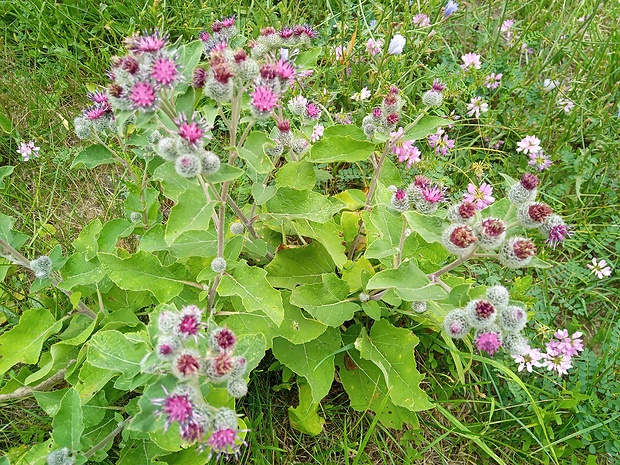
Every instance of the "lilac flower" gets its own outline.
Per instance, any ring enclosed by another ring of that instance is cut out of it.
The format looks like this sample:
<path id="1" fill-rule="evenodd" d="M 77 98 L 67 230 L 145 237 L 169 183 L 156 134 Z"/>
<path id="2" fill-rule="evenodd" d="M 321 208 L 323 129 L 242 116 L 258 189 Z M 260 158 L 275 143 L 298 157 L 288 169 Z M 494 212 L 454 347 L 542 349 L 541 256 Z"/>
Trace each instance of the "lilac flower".
<path id="1" fill-rule="evenodd" d="M 547 368 L 549 370 L 556 373 L 561 376 L 568 373 L 568 371 L 572 366 L 570 357 L 562 353 L 555 354 L 547 352 L 548 353 L 543 354 L 543 359 L 542 366 Z"/>
<path id="2" fill-rule="evenodd" d="M 500 27 L 500 32 L 505 33 L 511 30 L 512 26 L 513 26 L 515 21 L 510 19 L 506 20 L 504 20 Z"/>
<path id="3" fill-rule="evenodd" d="M 540 144 L 540 139 L 535 136 L 528 135 L 517 143 L 517 147 L 516 152 L 522 152 L 525 154 L 533 154 L 542 151 Z"/>
<path id="4" fill-rule="evenodd" d="M 592 258 L 592 264 L 585 265 L 591 270 L 591 273 L 594 273 L 600 280 L 611 275 L 611 268 L 607 264 L 606 260 L 603 259 L 597 262 L 597 258 Z"/>
<path id="5" fill-rule="evenodd" d="M 313 127 L 313 132 L 309 140 L 313 143 L 317 142 L 323 135 L 324 133 L 324 127 L 322 124 L 318 123 Z"/>
<path id="6" fill-rule="evenodd" d="M 336 59 L 338 61 L 342 61 L 344 57 L 344 53 L 343 46 L 341 45 L 337 45 L 334 50 Z"/>
<path id="7" fill-rule="evenodd" d="M 533 367 L 541 367 L 542 365 L 540 362 L 543 356 L 539 348 L 530 348 L 529 350 L 517 356 L 513 356 L 515 362 L 519 363 L 518 370 L 520 372 L 524 369 L 531 373 L 533 371 Z"/>
<path id="8" fill-rule="evenodd" d="M 492 356 L 499 348 L 502 344 L 498 334 L 493 331 L 490 331 L 479 334 L 475 339 L 475 344 L 479 352 L 486 352 Z"/>
<path id="9" fill-rule="evenodd" d="M 445 6 L 444 9 L 444 17 L 447 17 L 458 11 L 458 3 L 453 0 L 449 0 Z"/>
<path id="10" fill-rule="evenodd" d="M 153 65 L 151 73 L 151 77 L 160 85 L 167 86 L 174 83 L 178 76 L 178 72 L 177 67 L 175 63 L 172 59 L 165 57 L 160 58 L 156 59 Z"/>
<path id="11" fill-rule="evenodd" d="M 374 56 L 380 53 L 382 49 L 383 45 L 383 41 L 380 39 L 375 40 L 375 39 L 370 38 L 366 43 L 366 49 L 368 53 L 372 56 Z"/>
<path id="12" fill-rule="evenodd" d="M 414 163 L 420 162 L 421 151 L 415 146 L 413 141 L 400 141 L 392 146 L 392 153 L 396 155 L 398 159 L 398 161 L 402 163 L 407 162 L 407 168 L 410 169 Z"/>
<path id="13" fill-rule="evenodd" d="M 203 119 L 195 116 L 189 119 L 184 115 L 182 114 L 174 121 L 178 128 L 178 135 L 192 145 L 195 146 L 200 143 L 202 138 L 206 136 L 207 124 Z"/>
<path id="14" fill-rule="evenodd" d="M 494 74 L 496 73 L 492 73 L 486 77 L 484 84 L 484 86 L 490 89 L 495 89 L 499 87 L 503 75 L 502 73 Z"/>
<path id="15" fill-rule="evenodd" d="M 563 98 L 561 97 L 557 99 L 557 105 L 567 114 L 571 112 L 574 107 L 574 102 L 567 98 Z"/>
<path id="16" fill-rule="evenodd" d="M 397 55 L 402 54 L 406 41 L 405 37 L 400 34 L 395 34 L 392 38 L 389 45 L 388 50 L 389 55 Z"/>
<path id="17" fill-rule="evenodd" d="M 31 156 L 38 158 L 39 154 L 40 147 L 36 146 L 34 141 L 30 141 L 28 142 L 22 142 L 17 150 L 18 153 L 23 157 L 23 161 L 29 161 Z"/>
<path id="18" fill-rule="evenodd" d="M 426 27 L 430 26 L 430 20 L 429 18 L 426 14 L 420 13 L 414 16 L 412 21 L 414 25 L 416 25 L 420 27 Z"/>
<path id="19" fill-rule="evenodd" d="M 466 202 L 470 202 L 474 204 L 477 210 L 482 210 L 494 202 L 495 198 L 491 195 L 493 191 L 493 187 L 486 183 L 482 183 L 479 188 L 472 183 L 469 183 L 467 190 L 467 193 L 464 194 L 463 199 Z"/>
<path id="20" fill-rule="evenodd" d="M 536 167 L 537 171 L 542 171 L 548 168 L 552 163 L 549 156 L 545 155 L 542 149 L 538 152 L 532 153 L 529 154 L 530 162 L 529 160 L 528 165 Z"/>
<path id="21" fill-rule="evenodd" d="M 449 138 L 447 134 L 444 134 L 444 132 L 440 127 L 436 133 L 428 136 L 427 139 L 430 147 L 435 149 L 435 152 L 444 156 L 448 155 L 450 149 L 455 148 L 455 141 Z"/>
<path id="22" fill-rule="evenodd" d="M 212 451 L 216 456 L 218 458 L 223 455 L 232 455 L 237 456 L 240 450 L 240 446 L 244 443 L 238 435 L 238 430 L 230 428 L 223 429 L 219 429 L 213 432 L 207 441 L 207 445 L 211 447 Z"/>
<path id="23" fill-rule="evenodd" d="M 468 109 L 467 115 L 471 117 L 472 115 L 476 118 L 480 117 L 481 113 L 485 113 L 488 112 L 488 105 L 481 96 L 473 97 L 471 101 L 467 106 L 467 111 Z"/>
<path id="24" fill-rule="evenodd" d="M 481 69 L 481 61 L 480 63 L 481 56 L 475 53 L 471 52 L 461 56 L 462 62 L 464 63 L 460 65 L 463 70 L 466 70 L 472 67 L 476 69 Z"/>
<path id="25" fill-rule="evenodd" d="M 371 97 L 371 93 L 366 86 L 359 92 L 355 93 L 351 96 L 351 100 L 358 101 L 362 102 L 360 101 L 366 100 Z"/>
<path id="26" fill-rule="evenodd" d="M 583 351 L 583 342 L 581 338 L 584 335 L 578 331 L 571 336 L 569 336 L 568 330 L 565 329 L 559 330 L 554 333 L 554 338 L 547 345 L 547 352 L 553 354 L 562 353 L 570 358 L 577 355 Z"/>

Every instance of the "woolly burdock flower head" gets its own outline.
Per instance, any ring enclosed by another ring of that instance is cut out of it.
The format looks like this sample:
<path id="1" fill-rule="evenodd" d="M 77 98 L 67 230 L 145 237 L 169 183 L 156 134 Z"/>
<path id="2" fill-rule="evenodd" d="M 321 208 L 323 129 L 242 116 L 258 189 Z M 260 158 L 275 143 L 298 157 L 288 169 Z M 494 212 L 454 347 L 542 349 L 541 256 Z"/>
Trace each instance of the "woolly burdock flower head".
<path id="1" fill-rule="evenodd" d="M 513 357 L 519 356 L 523 354 L 528 352 L 530 349 L 527 339 L 519 332 L 504 332 L 502 341 L 504 349 Z"/>
<path id="2" fill-rule="evenodd" d="M 182 308 L 179 316 L 180 320 L 175 332 L 183 339 L 186 339 L 190 337 L 196 338 L 201 328 L 204 326 L 202 322 L 202 315 L 203 311 L 195 305 L 190 305 Z"/>
<path id="3" fill-rule="evenodd" d="M 501 246 L 506 236 L 507 225 L 504 221 L 498 218 L 486 218 L 475 224 L 473 228 L 475 234 L 478 240 L 478 243 L 481 249 L 486 250 L 494 250 Z"/>
<path id="4" fill-rule="evenodd" d="M 165 160 L 170 161 L 175 161 L 179 154 L 177 147 L 176 142 L 173 138 L 169 137 L 162 137 L 157 143 L 155 150 L 158 155 Z"/>
<path id="5" fill-rule="evenodd" d="M 448 209 L 447 214 L 447 218 L 450 222 L 455 223 L 472 223 L 475 217 L 476 209 L 474 204 L 470 202 L 460 202 L 462 203 L 451 205 Z"/>
<path id="6" fill-rule="evenodd" d="M 512 185 L 507 194 L 509 201 L 517 205 L 527 202 L 532 202 L 535 200 L 537 193 L 537 188 L 539 181 L 537 176 L 531 173 L 525 172 L 520 181 Z"/>
<path id="7" fill-rule="evenodd" d="M 553 210 L 546 204 L 539 202 L 527 202 L 521 205 L 520 205 L 517 211 L 517 219 L 520 225 L 527 229 L 535 228 L 541 226 L 545 220 L 549 215 L 553 214 Z"/>
<path id="8" fill-rule="evenodd" d="M 438 210 L 439 204 L 445 201 L 445 194 L 444 196 L 445 189 L 438 185 L 433 183 L 426 186 L 418 188 L 419 192 L 419 196 L 414 201 L 415 208 L 422 214 L 431 214 Z"/>
<path id="9" fill-rule="evenodd" d="M 222 257 L 215 257 L 211 263 L 211 270 L 217 273 L 223 273 L 226 269 L 227 264 L 226 260 Z"/>
<path id="10" fill-rule="evenodd" d="M 153 403 L 157 405 L 161 405 L 161 409 L 157 410 L 159 414 L 166 415 L 166 421 L 165 429 L 168 429 L 171 424 L 175 422 L 180 423 L 184 423 L 190 420 L 194 414 L 194 405 L 187 390 L 178 389 L 163 399 L 154 399 Z"/>
<path id="11" fill-rule="evenodd" d="M 229 229 L 230 233 L 234 235 L 239 235 L 243 234 L 245 230 L 245 227 L 242 222 L 236 221 L 232 223 L 231 222 Z"/>
<path id="12" fill-rule="evenodd" d="M 169 336 L 160 336 L 158 339 L 157 344 L 155 348 L 155 352 L 158 358 L 165 361 L 168 361 L 173 359 L 177 352 L 181 347 L 181 345 L 178 338 Z"/>
<path id="13" fill-rule="evenodd" d="M 543 223 L 538 227 L 541 234 L 547 238 L 547 243 L 554 248 L 559 244 L 563 243 L 566 239 L 568 237 L 572 235 L 570 228 L 559 215 L 553 214 L 546 217 Z"/>
<path id="14" fill-rule="evenodd" d="M 516 332 L 520 331 L 526 326 L 527 320 L 527 312 L 521 306 L 511 305 L 499 311 L 498 324 L 507 331 Z"/>
<path id="15" fill-rule="evenodd" d="M 227 387 L 228 392 L 232 397 L 236 398 L 240 398 L 246 395 L 248 390 L 247 385 L 245 379 L 239 378 L 236 378 L 228 380 Z"/>
<path id="16" fill-rule="evenodd" d="M 179 380 L 184 381 L 198 375 L 201 367 L 201 362 L 200 355 L 195 350 L 187 349 L 183 349 L 177 354 L 172 363 L 172 372 Z"/>
<path id="17" fill-rule="evenodd" d="M 207 176 L 214 174 L 219 171 L 221 164 L 219 157 L 214 152 L 210 151 L 203 152 L 201 157 L 202 167 L 202 173 Z"/>
<path id="18" fill-rule="evenodd" d="M 151 72 L 151 78 L 158 84 L 164 86 L 169 86 L 177 81 L 179 73 L 175 62 L 172 58 L 166 57 L 160 57 L 154 61 Z"/>
<path id="19" fill-rule="evenodd" d="M 213 350 L 218 351 L 232 352 L 235 347 L 237 339 L 233 331 L 225 327 L 221 327 L 213 330 L 209 335 L 208 341 L 210 346 Z"/>
<path id="20" fill-rule="evenodd" d="M 231 378 L 231 374 L 235 365 L 235 359 L 229 352 L 221 351 L 214 357 L 207 360 L 205 364 L 205 369 L 204 371 L 205 375 L 211 382 L 218 383 L 225 381 Z"/>
<path id="21" fill-rule="evenodd" d="M 148 111 L 152 111 L 156 109 L 157 100 L 154 87 L 149 82 L 136 82 L 129 91 L 128 99 L 132 102 L 134 109 Z"/>
<path id="22" fill-rule="evenodd" d="M 477 329 L 482 329 L 487 328 L 494 324 L 497 318 L 498 313 L 494 305 L 489 300 L 472 300 L 465 308 L 471 326 Z"/>
<path id="23" fill-rule="evenodd" d="M 504 286 L 500 285 L 494 285 L 496 286 L 489 287 L 486 292 L 486 299 L 490 301 L 495 307 L 499 309 L 504 308 L 508 305 L 510 297 L 508 290 Z"/>
<path id="24" fill-rule="evenodd" d="M 492 356 L 497 352 L 502 345 L 502 336 L 501 331 L 492 329 L 487 329 L 485 330 L 477 331 L 474 337 L 474 344 L 478 352 L 485 352 Z"/>
<path id="25" fill-rule="evenodd" d="M 397 211 L 402 212 L 409 210 L 409 202 L 407 198 L 407 194 L 405 190 L 399 188 L 394 193 L 392 197 L 391 204 Z"/>
<path id="26" fill-rule="evenodd" d="M 180 321 L 180 317 L 179 313 L 175 310 L 167 309 L 162 311 L 158 317 L 157 321 L 157 325 L 160 333 L 165 334 L 173 334 L 178 326 Z"/>
<path id="27" fill-rule="evenodd" d="M 211 453 L 216 455 L 217 460 L 223 455 L 230 456 L 230 455 L 237 456 L 243 443 L 243 442 L 239 436 L 237 428 L 229 428 L 225 429 L 218 429 L 213 431 L 206 444 L 211 448 Z"/>
<path id="28" fill-rule="evenodd" d="M 46 465 L 73 465 L 75 462 L 75 457 L 71 456 L 71 451 L 66 447 L 49 452 L 46 458 Z"/>
<path id="29" fill-rule="evenodd" d="M 444 328 L 448 335 L 454 339 L 460 339 L 465 337 L 469 332 L 471 328 L 466 311 L 461 309 L 450 311 L 444 318 Z"/>
<path id="30" fill-rule="evenodd" d="M 447 227 L 442 234 L 442 243 L 447 250 L 451 253 L 460 256 L 466 255 L 472 251 L 476 244 L 477 239 L 471 227 L 467 225 L 457 223 Z"/>
<path id="31" fill-rule="evenodd" d="M 537 250 L 535 244 L 528 238 L 517 236 L 513 236 L 506 240 L 502 246 L 499 255 L 499 260 L 502 265 L 512 269 L 517 269 L 528 265 L 529 263 L 535 255 Z"/>
<path id="32" fill-rule="evenodd" d="M 206 122 L 195 113 L 190 119 L 186 115 L 182 114 L 174 121 L 178 129 L 178 135 L 185 141 L 193 147 L 200 145 L 205 137 L 208 127 Z"/>
<path id="33" fill-rule="evenodd" d="M 179 156 L 175 161 L 175 169 L 178 174 L 183 177 L 188 178 L 192 178 L 199 174 L 202 170 L 202 165 L 200 160 L 197 156 L 193 154 L 187 153 Z"/>
<path id="34" fill-rule="evenodd" d="M 236 429 L 238 425 L 238 418 L 236 412 L 228 408 L 222 407 L 214 413 L 212 422 L 213 428 L 217 430 L 222 429 Z"/>
<path id="35" fill-rule="evenodd" d="M 278 100 L 278 96 L 272 88 L 268 86 L 263 85 L 261 86 L 257 86 L 251 94 L 250 93 L 251 99 L 250 105 L 254 116 L 260 118 L 268 117 L 274 108 L 276 108 Z"/>
<path id="36" fill-rule="evenodd" d="M 162 33 L 158 30 L 154 30 L 150 32 L 144 32 L 142 35 L 136 34 L 130 37 L 125 40 L 126 45 L 129 50 L 136 54 L 157 52 L 163 49 L 168 43 L 168 33 Z"/>
<path id="37" fill-rule="evenodd" d="M 425 301 L 413 301 L 412 304 L 412 310 L 417 313 L 423 313 L 427 311 L 427 302 Z"/>

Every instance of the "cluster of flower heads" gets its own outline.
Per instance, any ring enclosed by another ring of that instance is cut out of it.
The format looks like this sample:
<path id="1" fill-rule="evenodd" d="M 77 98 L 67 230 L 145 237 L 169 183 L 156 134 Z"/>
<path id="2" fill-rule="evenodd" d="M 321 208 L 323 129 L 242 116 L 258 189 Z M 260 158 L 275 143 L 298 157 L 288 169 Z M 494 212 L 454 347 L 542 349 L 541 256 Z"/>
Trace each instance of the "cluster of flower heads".
<path id="1" fill-rule="evenodd" d="M 442 243 L 450 253 L 460 256 L 468 255 L 476 249 L 487 251 L 498 251 L 498 260 L 506 267 L 516 269 L 528 265 L 536 253 L 537 247 L 531 239 L 516 235 L 508 236 L 508 226 L 503 219 L 491 217 L 481 218 L 476 212 L 484 208 L 494 201 L 491 186 L 484 183 L 479 187 L 471 185 L 462 202 L 449 207 L 447 217 L 451 223 L 443 232 Z M 554 247 L 563 242 L 571 234 L 570 227 L 546 204 L 535 201 L 539 181 L 536 175 L 526 172 L 520 181 L 514 184 L 509 190 L 507 196 L 513 206 L 517 208 L 517 225 L 527 229 L 537 228 L 546 239 L 548 244 Z"/>
<path id="2" fill-rule="evenodd" d="M 260 58 L 271 52 L 278 51 L 283 48 L 285 49 L 296 48 L 310 45 L 311 39 L 316 38 L 317 34 L 309 25 L 297 25 L 292 27 L 284 27 L 279 31 L 272 27 L 267 27 L 262 29 L 257 39 L 249 42 L 248 44 L 251 49 L 252 56 L 256 58 Z"/>
<path id="3" fill-rule="evenodd" d="M 157 321 L 159 333 L 155 350 L 155 354 L 178 380 L 177 386 L 170 392 L 165 391 L 167 397 L 153 400 L 153 404 L 159 405 L 158 414 L 164 416 L 166 429 L 173 423 L 178 423 L 181 439 L 191 443 L 199 441 L 201 449 L 211 448 L 212 453 L 219 455 L 236 454 L 243 443 L 239 436 L 237 416 L 235 412 L 227 408 L 216 408 L 206 403 L 196 387 L 201 380 L 216 384 L 225 384 L 228 392 L 232 397 L 239 398 L 247 394 L 246 373 L 246 361 L 244 357 L 234 355 L 236 344 L 236 335 L 228 328 L 208 325 L 202 322 L 202 310 L 193 305 L 184 307 L 179 311 L 167 309 L 161 312 Z M 207 349 L 200 349 L 202 341 L 206 341 Z"/>
<path id="4" fill-rule="evenodd" d="M 403 101 L 400 95 L 400 90 L 395 86 L 391 86 L 387 94 L 383 100 L 381 106 L 373 108 L 370 114 L 366 115 L 362 121 L 362 127 L 366 136 L 371 139 L 377 132 L 386 135 L 395 130 L 401 118 L 400 114 L 403 106 Z"/>
<path id="5" fill-rule="evenodd" d="M 509 293 L 505 287 L 498 285 L 487 289 L 485 299 L 478 299 L 470 301 L 463 309 L 456 309 L 447 314 L 444 320 L 444 329 L 453 339 L 463 339 L 473 328 L 474 332 L 474 346 L 480 352 L 485 352 L 492 356 L 502 347 L 511 355 L 518 356 L 529 350 L 528 342 L 521 332 L 525 327 L 527 322 L 527 313 L 523 307 L 509 304 Z"/>
<path id="6" fill-rule="evenodd" d="M 419 174 L 410 185 L 405 189 L 397 188 L 392 185 L 391 189 L 393 193 L 391 205 L 399 212 L 403 212 L 414 208 L 421 213 L 426 214 L 431 214 L 438 210 L 439 204 L 445 201 L 445 188 L 433 182 L 428 178 Z"/>
<path id="7" fill-rule="evenodd" d="M 93 133 L 97 134 L 115 130 L 116 128 L 112 105 L 108 96 L 104 91 L 88 92 L 88 98 L 94 104 L 83 110 L 82 115 L 75 118 L 74 123 L 75 133 L 78 138 L 83 139 L 89 139 Z"/>
<path id="8" fill-rule="evenodd" d="M 561 376 L 568 373 L 568 369 L 572 367 L 572 358 L 583 351 L 582 332 L 575 332 L 570 337 L 567 329 L 555 331 L 553 338 L 546 344 L 546 350 L 543 354 L 539 348 L 530 348 L 518 355 L 511 354 L 516 362 L 519 363 L 518 370 L 519 372 L 525 369 L 531 373 L 534 367 L 545 367 L 550 371 Z"/>

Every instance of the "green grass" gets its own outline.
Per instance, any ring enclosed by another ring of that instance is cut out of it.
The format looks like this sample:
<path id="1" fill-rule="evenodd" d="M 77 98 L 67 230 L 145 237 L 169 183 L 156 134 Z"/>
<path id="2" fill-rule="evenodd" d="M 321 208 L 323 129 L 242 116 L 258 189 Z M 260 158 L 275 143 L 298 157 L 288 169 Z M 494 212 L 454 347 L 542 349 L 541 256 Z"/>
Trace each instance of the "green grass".
<path id="1" fill-rule="evenodd" d="M 282 383 L 279 372 L 270 372 L 266 362 L 252 375 L 249 394 L 240 404 L 250 426 L 241 463 L 266 464 L 318 463 L 322 464 L 491 463 L 491 453 L 508 463 L 612 464 L 620 458 L 620 432 L 613 408 L 605 412 L 606 402 L 619 409 L 620 331 L 618 326 L 619 272 L 600 282 L 584 266 L 592 257 L 605 258 L 617 267 L 620 254 L 618 95 L 620 76 L 620 6 L 603 1 L 561 2 L 553 0 L 518 3 L 503 1 L 469 3 L 433 37 L 416 32 L 410 20 L 419 10 L 436 17 L 443 2 L 413 2 L 384 2 L 382 7 L 363 1 L 281 1 L 204 2 L 181 0 L 142 2 L 110 2 L 105 8 L 97 1 L 0 0 L 0 68 L 0 112 L 10 123 L 0 131 L 0 164 L 17 166 L 0 197 L 0 212 L 18 217 L 17 227 L 33 235 L 25 251 L 44 254 L 60 243 L 66 251 L 85 223 L 94 217 L 111 218 L 122 216 L 122 173 L 112 168 L 69 169 L 80 144 L 72 133 L 71 121 L 85 103 L 86 85 L 103 84 L 110 57 L 119 51 L 125 35 L 158 26 L 170 32 L 172 38 L 191 39 L 214 18 L 240 12 L 240 29 L 254 35 L 263 26 L 307 22 L 316 25 L 327 51 L 321 60 L 322 70 L 309 84 L 318 92 L 326 89 L 324 105 L 343 104 L 346 110 L 358 107 L 347 98 L 367 84 L 378 89 L 395 82 L 413 100 L 437 76 L 448 83 L 447 99 L 463 113 L 467 98 L 459 75 L 447 72 L 450 60 L 458 62 L 461 54 L 477 50 L 496 71 L 505 73 L 503 92 L 492 98 L 493 106 L 504 110 L 492 114 L 490 124 L 460 125 L 460 137 L 467 142 L 447 163 L 428 162 L 427 169 L 444 172 L 456 186 L 476 179 L 471 163 L 480 162 L 486 179 L 500 170 L 515 175 L 525 167 L 524 157 L 514 152 L 514 142 L 527 134 L 538 134 L 554 161 L 552 169 L 544 173 L 542 197 L 574 225 L 574 235 L 562 249 L 545 251 L 545 256 L 559 263 L 551 269 L 538 271 L 523 291 L 536 313 L 534 324 L 584 331 L 589 350 L 577 363 L 571 380 L 525 378 L 521 387 L 509 381 L 511 374 L 479 362 L 467 373 L 464 385 L 452 371 L 447 348 L 428 343 L 419 360 L 429 394 L 440 402 L 441 408 L 420 415 L 420 428 L 394 432 L 379 425 L 371 413 L 352 411 L 338 382 L 319 411 L 326 421 L 324 432 L 316 438 L 301 434 L 290 427 L 286 409 L 297 402 L 296 388 L 276 390 Z M 373 17 L 385 28 L 409 32 L 410 41 L 405 55 L 373 71 L 356 62 L 334 63 L 330 50 L 338 44 L 348 44 L 357 31 L 356 49 L 363 50 L 362 35 Z M 51 426 L 31 398 L 3 406 L 0 451 L 48 438 Z M 0 286 L 0 304 L 9 324 L 23 306 L 27 276 L 12 275 Z M 566 80 L 572 84 L 566 96 L 575 102 L 575 110 L 564 116 L 552 97 L 539 89 L 543 78 Z M 500 23 L 506 18 L 516 19 L 523 40 L 507 48 L 496 31 Z M 491 265 L 468 268 L 482 282 L 492 282 L 500 272 L 516 286 L 520 277 Z M 22 163 L 16 151 L 19 141 L 33 139 L 43 148 L 39 161 Z M 485 138 L 511 140 L 501 154 L 484 144 Z M 530 56 L 516 51 L 524 40 L 534 50 Z"/>

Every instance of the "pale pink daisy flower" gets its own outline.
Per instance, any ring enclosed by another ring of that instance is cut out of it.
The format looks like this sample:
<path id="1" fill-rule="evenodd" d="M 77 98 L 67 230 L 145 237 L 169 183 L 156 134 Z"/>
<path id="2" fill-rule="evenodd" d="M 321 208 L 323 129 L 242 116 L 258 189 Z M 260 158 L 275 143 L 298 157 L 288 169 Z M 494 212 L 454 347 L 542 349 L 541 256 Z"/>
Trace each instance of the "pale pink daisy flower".
<path id="1" fill-rule="evenodd" d="M 428 136 L 427 140 L 430 147 L 435 149 L 435 152 L 444 156 L 448 155 L 450 149 L 455 148 L 455 140 L 449 139 L 448 135 L 444 133 L 443 129 L 439 128 L 436 133 Z"/>
<path id="2" fill-rule="evenodd" d="M 356 93 L 354 93 L 351 97 L 352 100 L 357 101 L 361 101 L 366 100 L 371 97 L 371 93 L 366 86 L 360 92 Z"/>
<path id="3" fill-rule="evenodd" d="M 530 373 L 532 372 L 534 367 L 541 367 L 542 365 L 540 362 L 543 356 L 539 348 L 530 348 L 529 350 L 517 356 L 513 356 L 515 362 L 519 363 L 518 370 L 520 372 L 524 369 Z"/>
<path id="4" fill-rule="evenodd" d="M 29 161 L 31 156 L 37 158 L 39 157 L 39 153 L 40 147 L 36 146 L 34 141 L 27 142 L 22 142 L 17 150 L 18 153 L 23 157 L 23 161 Z"/>
<path id="5" fill-rule="evenodd" d="M 372 56 L 374 56 L 380 53 L 382 49 L 383 45 L 383 41 L 380 39 L 375 40 L 375 39 L 370 38 L 366 43 L 366 49 L 368 53 Z"/>
<path id="6" fill-rule="evenodd" d="M 529 154 L 530 161 L 529 159 L 528 165 L 536 167 L 537 170 L 542 171 L 548 168 L 552 163 L 549 156 L 545 155 L 542 149 L 538 152 L 534 153 Z"/>
<path id="7" fill-rule="evenodd" d="M 324 133 L 324 127 L 322 124 L 318 123 L 313 127 L 313 132 L 309 140 L 313 143 L 317 142 L 323 135 Z"/>
<path id="8" fill-rule="evenodd" d="M 504 20 L 500 27 L 500 32 L 505 33 L 511 30 L 512 26 L 513 26 L 515 21 L 511 19 L 507 19 L 509 20 Z"/>
<path id="9" fill-rule="evenodd" d="M 420 27 L 427 27 L 431 25 L 429 17 L 426 14 L 420 13 L 414 16 L 412 21 L 414 25 L 416 25 Z"/>
<path id="10" fill-rule="evenodd" d="M 542 366 L 547 368 L 550 371 L 555 372 L 560 376 L 568 374 L 568 370 L 572 367 L 571 361 L 571 357 L 570 357 L 563 353 L 548 353 L 543 354 L 543 359 Z"/>
<path id="11" fill-rule="evenodd" d="M 526 154 L 531 154 L 536 153 L 541 151 L 542 149 L 540 145 L 540 139 L 532 135 L 528 135 L 517 143 L 517 147 L 516 152 L 522 152 Z"/>
<path id="12" fill-rule="evenodd" d="M 476 69 L 481 69 L 480 55 L 472 52 L 466 54 L 461 56 L 463 62 L 460 66 L 464 71 L 472 67 Z"/>
<path id="13" fill-rule="evenodd" d="M 573 101 L 567 98 L 563 98 L 561 97 L 557 99 L 557 104 L 567 115 L 571 112 L 575 105 Z"/>
<path id="14" fill-rule="evenodd" d="M 591 271 L 591 273 L 595 274 L 599 279 L 603 279 L 605 277 L 609 277 L 611 274 L 611 267 L 607 264 L 606 260 L 603 259 L 599 261 L 597 258 L 593 258 L 591 264 L 586 265 Z"/>
<path id="15" fill-rule="evenodd" d="M 467 111 L 468 109 L 467 115 L 471 117 L 472 115 L 476 118 L 480 117 L 481 113 L 485 113 L 488 112 L 488 105 L 481 96 L 473 97 L 471 101 L 467 106 Z"/>
<path id="16" fill-rule="evenodd" d="M 491 195 L 493 191 L 493 187 L 486 183 L 482 183 L 479 188 L 472 183 L 469 183 L 467 190 L 463 197 L 463 201 L 472 203 L 477 210 L 482 210 L 494 202 L 495 198 Z"/>
<path id="17" fill-rule="evenodd" d="M 398 158 L 399 162 L 403 163 L 407 161 L 407 168 L 410 169 L 414 163 L 420 162 L 421 151 L 415 146 L 413 141 L 403 141 L 396 144 L 392 147 L 392 151 Z"/>

